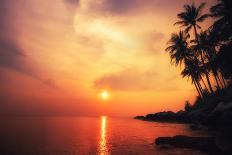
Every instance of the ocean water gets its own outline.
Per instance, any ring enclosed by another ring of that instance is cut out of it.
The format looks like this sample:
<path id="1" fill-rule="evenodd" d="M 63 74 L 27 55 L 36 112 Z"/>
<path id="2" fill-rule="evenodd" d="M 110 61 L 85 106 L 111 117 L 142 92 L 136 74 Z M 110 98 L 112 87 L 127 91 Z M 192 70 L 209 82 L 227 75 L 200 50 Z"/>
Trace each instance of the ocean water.
<path id="1" fill-rule="evenodd" d="M 199 131 L 191 131 L 187 125 L 180 124 L 148 122 L 126 118 L 116 118 L 103 116 L 101 117 L 0 117 L 0 154 L 3 155 L 38 155 L 79 155 L 98 154 L 103 155 L 114 154 L 125 155 L 129 154 L 148 155 L 201 155 L 201 152 L 188 149 L 162 148 L 154 145 L 154 139 L 160 136 L 173 136 L 179 134 L 194 136 L 200 136 L 204 134 Z"/>

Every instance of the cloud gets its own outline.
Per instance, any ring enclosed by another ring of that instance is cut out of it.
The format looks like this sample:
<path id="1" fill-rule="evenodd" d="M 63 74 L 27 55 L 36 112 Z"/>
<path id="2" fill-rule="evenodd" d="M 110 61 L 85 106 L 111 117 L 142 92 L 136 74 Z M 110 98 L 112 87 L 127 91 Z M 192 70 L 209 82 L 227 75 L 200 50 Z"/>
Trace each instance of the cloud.
<path id="1" fill-rule="evenodd" d="M 33 67 L 30 67 L 31 65 L 27 63 L 26 58 L 27 58 L 26 56 L 18 45 L 15 45 L 17 44 L 11 41 L 1 40 L 0 41 L 0 67 L 1 67 L 16 71 L 31 77 L 40 81 L 44 84 L 51 87 L 57 87 L 56 84 L 56 82 L 52 79 L 44 79 L 40 77 Z M 1 76 L 3 76 L 2 73 Z"/>
<path id="2" fill-rule="evenodd" d="M 85 10 L 89 12 L 87 13 L 92 13 L 96 15 L 96 13 L 100 14 L 117 15 L 121 15 L 126 14 L 139 9 L 142 3 L 142 1 L 140 0 L 63 0 L 64 4 L 69 7 L 72 6 L 76 7 L 79 6 L 83 9 L 87 9 Z"/>
<path id="3" fill-rule="evenodd" d="M 24 60 L 25 60 L 25 56 L 19 46 L 18 46 L 13 42 L 4 40 L 0 40 L 0 66 L 4 67 L 5 68 L 11 69 L 22 73 L 33 77 L 37 77 L 36 73 L 29 67 L 26 64 Z"/>
<path id="4" fill-rule="evenodd" d="M 53 79 L 44 79 L 46 80 L 41 79 L 42 82 L 46 85 L 54 88 L 58 88 L 58 87 L 55 80 Z"/>
<path id="5" fill-rule="evenodd" d="M 162 8 L 173 7 L 173 5 L 177 5 L 179 4 L 175 2 L 177 1 L 164 1 L 146 0 L 148 1 L 140 0 L 99 0 L 97 1 L 93 0 L 89 0 L 88 3 L 89 10 L 94 10 L 94 12 L 97 11 L 101 13 L 105 14 L 105 13 L 113 15 L 123 15 L 133 13 L 141 13 L 141 11 L 148 10 L 153 12 L 160 11 L 164 11 L 164 9 Z M 81 3 L 85 3 L 86 5 L 86 1 L 85 0 L 81 0 Z M 180 2 L 183 0 L 177 0 Z M 169 8 L 169 10 L 165 10 L 166 12 L 170 10 Z"/>
<path id="6" fill-rule="evenodd" d="M 140 0 L 125 0 L 121 1 L 117 0 L 103 0 L 101 7 L 101 10 L 104 11 L 114 14 L 119 14 L 128 13 L 128 12 L 133 10 L 138 7 L 139 1 Z"/>
<path id="7" fill-rule="evenodd" d="M 147 12 L 160 13 L 160 12 L 165 13 L 169 13 L 173 12 L 173 8 L 180 8 L 186 3 L 192 3 L 192 1 L 188 0 L 185 1 L 181 0 L 166 1 L 164 0 L 80 0 L 80 5 L 87 6 L 88 10 L 95 13 L 97 12 L 102 14 L 119 15 L 119 16 L 127 14 L 131 14 L 135 13 L 138 14 Z M 204 0 L 196 0 L 197 4 L 203 1 Z M 64 0 L 67 1 L 76 1 L 74 0 Z M 209 1 L 209 5 L 213 2 Z"/>
<path id="8" fill-rule="evenodd" d="M 155 31 L 152 32 L 148 35 L 152 42 L 159 42 L 163 39 L 164 39 L 165 36 L 164 33 L 159 32 Z"/>
<path id="9" fill-rule="evenodd" d="M 143 72 L 138 70 L 128 69 L 126 69 L 120 72 L 103 75 L 103 76 L 99 78 L 94 81 L 94 87 L 98 89 L 107 89 L 115 91 L 155 91 L 162 92 L 162 91 L 166 92 L 179 91 L 183 90 L 176 82 L 169 83 L 171 82 L 169 81 L 172 80 L 177 77 L 175 76 L 169 76 L 167 77 L 159 73 L 153 69 L 149 69 Z M 168 85 L 166 84 L 171 83 Z"/>
<path id="10" fill-rule="evenodd" d="M 15 70 L 24 74 L 35 77 L 37 76 L 33 70 L 25 63 L 25 59 L 26 57 L 23 51 L 17 42 L 17 31 L 13 23 L 16 17 L 10 12 L 10 9 L 11 3 L 3 0 L 0 11 L 0 28 L 3 33 L 0 33 L 0 66 L 6 68 L 10 69 Z"/>
<path id="11" fill-rule="evenodd" d="M 150 71 L 144 72 L 137 71 L 135 70 L 128 69 L 118 73 L 110 74 L 105 75 L 94 81 L 94 87 L 96 88 L 103 89 L 107 88 L 113 90 L 122 91 L 126 91 L 130 90 L 132 91 L 141 90 L 145 90 L 153 88 L 150 82 L 158 75 L 154 72 L 148 72 Z"/>
<path id="12" fill-rule="evenodd" d="M 163 43 L 165 36 L 165 34 L 157 31 L 156 30 L 152 30 L 152 31 L 147 32 L 141 35 L 142 36 L 137 36 L 138 39 L 136 40 L 142 40 L 139 42 L 143 47 L 145 52 L 146 50 L 146 53 L 151 54 L 158 54 L 161 48 L 160 47 L 161 42 Z"/>
<path id="13" fill-rule="evenodd" d="M 78 5 L 80 1 L 81 0 L 63 0 L 65 4 L 66 3 L 72 5 Z"/>
<path id="14" fill-rule="evenodd" d="M 80 0 L 63 0 L 63 1 L 65 5 L 65 7 L 66 5 L 69 10 L 70 8 L 72 12 L 74 10 L 79 6 Z"/>
<path id="15" fill-rule="evenodd" d="M 18 32 L 16 27 L 15 26 L 14 22 L 16 18 L 16 16 L 11 11 L 11 6 L 15 3 L 11 3 L 11 1 L 7 1 L 3 0 L 1 3 L 0 8 L 0 31 L 1 29 L 0 38 L 0 67 L 16 71 L 23 74 L 31 77 L 36 79 L 49 86 L 54 87 L 56 85 L 54 80 L 41 78 L 36 71 L 36 69 L 32 64 L 28 62 L 28 58 L 18 42 L 17 38 L 18 36 Z M 2 73 L 1 76 L 5 76 Z"/>

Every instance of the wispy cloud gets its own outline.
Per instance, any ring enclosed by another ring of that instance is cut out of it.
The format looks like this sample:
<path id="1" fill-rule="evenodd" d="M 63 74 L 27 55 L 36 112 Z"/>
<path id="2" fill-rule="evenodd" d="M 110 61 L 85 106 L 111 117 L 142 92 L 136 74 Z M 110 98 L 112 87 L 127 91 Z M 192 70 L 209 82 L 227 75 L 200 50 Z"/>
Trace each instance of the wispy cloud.
<path id="1" fill-rule="evenodd" d="M 109 74 L 105 75 L 94 81 L 94 86 L 99 89 L 104 89 L 106 88 L 117 91 L 134 91 L 150 89 L 152 88 L 151 84 L 149 82 L 157 75 L 155 74 L 141 73 L 141 72 L 133 70 L 124 70 L 124 71 L 117 73 L 113 74 Z"/>
<path id="2" fill-rule="evenodd" d="M 94 81 L 94 87 L 98 89 L 109 89 L 115 91 L 145 91 L 149 90 L 160 91 L 175 91 L 179 89 L 179 88 L 172 85 L 166 85 L 164 84 L 170 81 L 166 80 L 170 78 L 165 78 L 161 80 L 160 81 L 161 76 L 157 72 L 150 70 L 144 71 L 140 71 L 133 69 L 127 69 L 120 72 L 109 74 L 107 74 L 99 78 Z"/>
<path id="3" fill-rule="evenodd" d="M 31 77 L 36 79 L 42 82 L 42 83 L 52 87 L 55 87 L 56 84 L 55 84 L 54 80 L 43 78 L 36 72 L 36 68 L 32 64 L 27 61 L 27 56 L 24 51 L 20 45 L 19 41 L 17 39 L 18 35 L 18 31 L 16 28 L 17 25 L 13 25 L 16 18 L 17 17 L 12 14 L 11 13 L 11 6 L 15 4 L 14 3 L 13 1 L 9 1 L 3 0 L 2 2 L 1 0 L 0 13 L 0 29 L 3 33 L 0 33 L 0 67 L 2 67 L 8 69 L 13 70 Z M 1 76 L 5 76 L 3 75 L 1 74 Z"/>
<path id="4" fill-rule="evenodd" d="M 75 10 L 75 8 L 76 10 L 79 5 L 80 1 L 81 0 L 63 0 L 63 1 L 65 5 L 70 11 L 74 12 Z"/>

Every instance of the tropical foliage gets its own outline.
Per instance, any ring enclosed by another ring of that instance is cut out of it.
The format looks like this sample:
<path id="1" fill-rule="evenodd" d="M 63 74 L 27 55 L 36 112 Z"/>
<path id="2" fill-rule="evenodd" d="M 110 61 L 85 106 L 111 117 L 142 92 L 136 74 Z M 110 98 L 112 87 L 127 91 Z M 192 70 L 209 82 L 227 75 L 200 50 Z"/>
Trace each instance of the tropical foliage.
<path id="1" fill-rule="evenodd" d="M 180 25 L 181 30 L 177 33 L 173 33 L 168 43 L 166 50 L 169 54 L 171 59 L 171 63 L 177 66 L 183 66 L 181 73 L 182 77 L 186 77 L 190 78 L 196 89 L 198 93 L 200 98 L 204 99 L 206 94 L 216 94 L 224 89 L 231 83 L 232 79 L 232 10 L 232 0 L 218 0 L 217 4 L 211 7 L 209 13 L 206 14 L 202 14 L 204 8 L 207 3 L 203 3 L 196 7 L 195 3 L 184 5 L 182 13 L 176 14 L 179 20 L 173 25 Z M 206 19 L 210 19 L 214 21 L 212 25 L 207 29 L 203 30 L 200 24 L 206 20 Z M 194 36 L 190 36 L 191 33 Z"/>

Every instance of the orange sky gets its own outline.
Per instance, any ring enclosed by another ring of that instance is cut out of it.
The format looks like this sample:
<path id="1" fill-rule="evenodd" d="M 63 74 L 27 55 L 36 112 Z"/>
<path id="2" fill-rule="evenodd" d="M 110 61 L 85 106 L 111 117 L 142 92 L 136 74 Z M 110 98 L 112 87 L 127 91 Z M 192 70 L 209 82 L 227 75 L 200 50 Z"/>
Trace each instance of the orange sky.
<path id="1" fill-rule="evenodd" d="M 163 51 L 172 32 L 177 32 L 179 28 L 172 25 L 176 20 L 176 14 L 182 10 L 183 4 L 192 2 L 192 0 L 175 0 L 171 1 L 157 0 L 146 1 L 142 0 L 97 0 L 48 0 L 44 1 L 38 0 L 2 0 L 0 7 L 0 27 L 1 31 L 0 38 L 0 114 L 57 114 L 80 115 L 103 115 L 130 116 L 165 110 L 178 110 L 183 107 L 185 100 L 193 101 L 197 93 L 192 85 L 180 76 L 180 68 L 171 66 L 168 54 Z M 103 100 L 98 96 L 102 90 L 107 90 L 110 94 L 109 100 Z M 207 9 L 215 0 L 207 0 Z M 197 4 L 203 1 L 197 0 Z"/>

